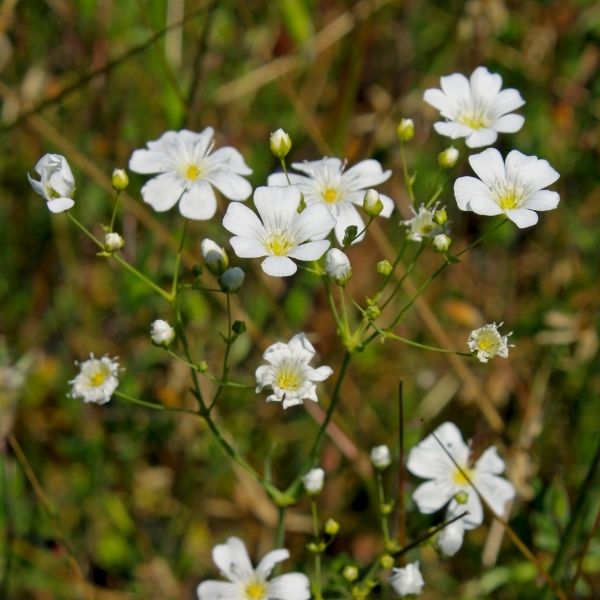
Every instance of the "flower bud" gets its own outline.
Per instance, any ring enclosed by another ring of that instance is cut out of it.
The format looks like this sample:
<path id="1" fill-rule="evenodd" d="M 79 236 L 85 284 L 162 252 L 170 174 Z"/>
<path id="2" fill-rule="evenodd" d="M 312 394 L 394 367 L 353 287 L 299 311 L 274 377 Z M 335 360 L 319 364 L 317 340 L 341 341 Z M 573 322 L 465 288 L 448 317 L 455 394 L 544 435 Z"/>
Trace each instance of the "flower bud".
<path id="1" fill-rule="evenodd" d="M 458 160 L 459 156 L 459 151 L 455 147 L 451 146 L 440 153 L 439 152 L 438 159 L 439 166 L 445 169 L 449 169 L 455 166 Z"/>
<path id="2" fill-rule="evenodd" d="M 117 191 L 122 191 L 126 189 L 129 183 L 128 175 L 124 169 L 114 169 L 111 180 L 112 187 Z"/>
<path id="3" fill-rule="evenodd" d="M 375 217 L 379 215 L 382 211 L 384 207 L 379 195 L 377 191 L 373 189 L 368 189 L 364 195 L 362 207 L 364 211 L 367 215 L 371 217 Z"/>
<path id="4" fill-rule="evenodd" d="M 241 289 L 245 276 L 244 271 L 238 267 L 234 267 L 226 270 L 219 278 L 219 283 L 222 291 L 229 294 L 236 293 Z"/>
<path id="5" fill-rule="evenodd" d="M 434 222 L 441 226 L 443 226 L 447 221 L 447 215 L 446 210 L 442 208 L 443 209 L 439 209 L 434 212 L 433 217 Z"/>
<path id="6" fill-rule="evenodd" d="M 201 253 L 208 269 L 213 275 L 218 276 L 223 274 L 229 266 L 228 256 L 225 250 L 210 239 L 204 239 L 201 243 Z"/>
<path id="7" fill-rule="evenodd" d="M 451 238 L 445 234 L 439 234 L 434 237 L 433 242 L 433 247 L 436 252 L 445 253 L 447 252 L 451 244 Z"/>
<path id="8" fill-rule="evenodd" d="M 119 234 L 115 232 L 110 232 L 105 234 L 104 243 L 104 247 L 105 251 L 110 253 L 115 252 L 123 248 L 125 244 L 123 237 Z"/>
<path id="9" fill-rule="evenodd" d="M 389 448 L 385 445 L 378 445 L 380 446 L 373 447 L 370 454 L 370 458 L 373 465 L 376 469 L 382 471 L 386 469 L 391 463 L 391 456 Z"/>
<path id="10" fill-rule="evenodd" d="M 380 316 L 381 312 L 380 308 L 375 304 L 371 304 L 365 309 L 364 313 L 366 317 L 369 321 L 372 321 L 376 319 Z"/>
<path id="11" fill-rule="evenodd" d="M 407 142 L 411 140 L 414 136 L 414 123 L 412 119 L 407 118 L 403 118 L 397 127 L 396 133 L 398 138 L 403 142 Z"/>
<path id="12" fill-rule="evenodd" d="M 346 565 L 343 570 L 342 574 L 345 579 L 350 582 L 354 581 L 358 578 L 359 574 L 358 568 L 354 565 Z"/>
<path id="13" fill-rule="evenodd" d="M 469 495 L 468 492 L 464 491 L 458 491 L 454 496 L 454 500 L 459 504 L 463 505 L 467 503 Z"/>
<path id="14" fill-rule="evenodd" d="M 292 142 L 290 137 L 283 129 L 279 128 L 275 132 L 271 133 L 270 140 L 270 148 L 275 157 L 282 159 L 289 153 L 292 146 Z"/>
<path id="15" fill-rule="evenodd" d="M 383 260 L 378 262 L 377 265 L 377 270 L 378 274 L 385 276 L 389 276 L 392 272 L 393 271 L 393 267 L 391 263 L 386 259 Z"/>
<path id="16" fill-rule="evenodd" d="M 312 469 L 302 477 L 302 479 L 306 492 L 311 496 L 316 496 L 322 491 L 324 483 L 324 473 L 323 469 L 319 468 Z"/>
<path id="17" fill-rule="evenodd" d="M 335 283 L 343 287 L 352 277 L 352 271 L 350 261 L 344 252 L 336 248 L 332 248 L 327 253 L 325 259 L 325 270 L 328 277 Z"/>
<path id="18" fill-rule="evenodd" d="M 329 518 L 326 522 L 324 528 L 326 534 L 330 536 L 335 536 L 339 532 L 340 526 L 338 522 L 331 518 Z"/>
<path id="19" fill-rule="evenodd" d="M 391 555 L 387 554 L 385 554 L 380 557 L 380 563 L 383 569 L 389 569 L 393 567 L 394 563 L 394 559 Z"/>
<path id="20" fill-rule="evenodd" d="M 158 346 L 168 347 L 173 341 L 175 337 L 175 331 L 167 321 L 161 320 L 160 319 L 154 321 L 151 325 L 151 339 L 153 343 Z"/>

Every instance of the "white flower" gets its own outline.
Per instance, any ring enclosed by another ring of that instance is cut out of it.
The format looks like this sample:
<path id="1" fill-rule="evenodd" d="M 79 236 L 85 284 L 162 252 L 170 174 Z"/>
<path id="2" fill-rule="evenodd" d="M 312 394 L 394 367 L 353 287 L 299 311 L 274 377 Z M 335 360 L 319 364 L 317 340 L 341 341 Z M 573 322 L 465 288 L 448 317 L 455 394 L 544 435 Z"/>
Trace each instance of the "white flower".
<path id="1" fill-rule="evenodd" d="M 165 320 L 157 319 L 151 325 L 151 340 L 155 345 L 167 347 L 172 343 L 176 335 L 173 327 Z"/>
<path id="2" fill-rule="evenodd" d="M 521 129 L 525 117 L 511 113 L 525 103 L 518 91 L 513 88 L 502 90 L 502 79 L 500 75 L 491 73 L 484 67 L 478 67 L 471 75 L 469 81 L 464 75 L 457 73 L 440 78 L 441 89 L 429 89 L 425 91 L 424 100 L 437 109 L 446 120 L 435 123 L 434 128 L 439 134 L 455 139 L 465 137 L 467 146 L 472 148 L 490 145 L 496 141 L 498 133 L 513 133 Z"/>
<path id="3" fill-rule="evenodd" d="M 144 201 L 160 212 L 170 210 L 178 201 L 180 213 L 186 218 L 198 220 L 208 220 L 215 214 L 217 205 L 212 186 L 216 187 L 224 196 L 231 200 L 241 201 L 249 197 L 252 191 L 250 184 L 240 175 L 248 175 L 253 172 L 245 163 L 241 154 L 233 147 L 224 147 L 212 152 L 214 130 L 209 126 L 200 133 L 195 133 L 187 130 L 166 132 L 158 140 L 147 142 L 147 148 L 134 151 L 129 163 L 130 171 L 143 174 L 159 174 L 144 185 L 141 191 Z"/>
<path id="4" fill-rule="evenodd" d="M 395 592 L 401 597 L 414 594 L 420 594 L 425 583 L 419 568 L 419 562 L 415 561 L 414 563 L 411 563 L 402 568 L 394 568 L 392 575 L 389 580 Z"/>
<path id="5" fill-rule="evenodd" d="M 35 192 L 39 194 L 46 200 L 48 209 L 54 213 L 62 212 L 68 210 L 74 206 L 74 202 L 72 198 L 75 190 L 75 183 L 73 174 L 66 160 L 63 156 L 56 154 L 45 154 L 38 162 L 35 167 L 35 171 L 40 175 L 40 181 L 33 180 L 28 173 L 29 181 Z"/>
<path id="6" fill-rule="evenodd" d="M 399 223 L 407 227 L 406 233 L 410 240 L 417 242 L 421 242 L 426 239 L 432 238 L 442 232 L 442 228 L 435 222 L 434 217 L 438 205 L 428 208 L 423 204 L 421 204 L 417 213 L 412 206 L 410 207 L 415 216 L 412 219 L 404 220 Z"/>
<path id="7" fill-rule="evenodd" d="M 298 268 L 291 259 L 310 261 L 319 259 L 330 246 L 330 242 L 324 239 L 335 225 L 335 221 L 324 205 L 308 206 L 299 214 L 297 210 L 301 199 L 300 191 L 294 185 L 285 187 L 260 187 L 255 190 L 254 202 L 260 218 L 247 206 L 240 204 L 230 204 L 223 220 L 223 226 L 236 236 L 229 241 L 238 257 L 245 258 L 255 258 L 267 256 L 260 266 L 269 275 L 279 277 L 293 275 Z"/>
<path id="8" fill-rule="evenodd" d="M 489 359 L 495 356 L 499 356 L 506 359 L 508 355 L 508 348 L 513 346 L 508 344 L 508 338 L 512 333 L 502 336 L 499 332 L 498 328 L 504 324 L 491 323 L 470 332 L 467 343 L 470 351 L 475 353 L 478 360 L 483 363 L 487 363 Z"/>
<path id="9" fill-rule="evenodd" d="M 201 253 L 208 269 L 213 275 L 218 276 L 222 274 L 228 268 L 229 260 L 225 250 L 210 239 L 204 239 L 201 243 Z"/>
<path id="10" fill-rule="evenodd" d="M 324 473 L 323 469 L 319 468 L 313 468 L 302 477 L 303 484 L 308 494 L 313 495 L 317 495 L 322 491 L 324 484 Z"/>
<path id="11" fill-rule="evenodd" d="M 304 333 L 299 333 L 291 338 L 288 343 L 278 342 L 268 347 L 262 356 L 270 364 L 259 366 L 256 371 L 257 393 L 266 387 L 271 387 L 272 393 L 267 397 L 267 401 L 282 401 L 284 409 L 302 403 L 303 398 L 318 402 L 315 382 L 325 381 L 333 372 L 330 367 L 324 366 L 314 369 L 308 365 L 316 353 L 314 348 Z"/>
<path id="12" fill-rule="evenodd" d="M 468 512 L 462 520 L 465 529 L 477 528 L 483 522 L 483 506 L 475 487 L 495 514 L 503 517 L 506 503 L 514 497 L 515 490 L 511 483 L 497 475 L 504 471 L 505 463 L 499 456 L 495 447 L 490 447 L 484 452 L 473 466 L 469 463 L 469 447 L 465 444 L 457 427 L 452 422 L 445 422 L 410 451 L 407 463 L 408 470 L 416 476 L 430 480 L 420 485 L 413 494 L 413 499 L 422 513 L 429 514 L 438 510 L 450 501 L 448 512 L 452 516 Z"/>
<path id="13" fill-rule="evenodd" d="M 359 233 L 364 229 L 364 222 L 357 207 L 362 207 L 366 190 L 384 182 L 391 176 L 391 170 L 383 171 L 380 163 L 373 159 L 361 161 L 344 172 L 346 163 L 337 158 L 324 158 L 316 161 L 307 161 L 300 163 L 292 163 L 292 167 L 306 175 L 289 174 L 291 183 L 300 189 L 308 206 L 316 204 L 326 206 L 336 220 L 335 233 L 339 244 L 343 243 L 345 231 L 348 226 L 356 226 Z M 380 193 L 379 198 L 383 205 L 381 216 L 390 217 L 394 207 L 392 199 Z M 268 181 L 269 185 L 287 185 L 286 174 L 276 173 L 269 176 Z M 364 236 L 363 232 L 353 243 L 360 241 Z"/>
<path id="14" fill-rule="evenodd" d="M 385 445 L 378 445 L 380 446 L 373 447 L 371 451 L 370 456 L 371 461 L 375 468 L 379 470 L 383 470 L 387 468 L 391 463 L 391 456 L 389 448 Z"/>
<path id="15" fill-rule="evenodd" d="M 213 559 L 223 576 L 227 578 L 229 582 L 209 580 L 201 583 L 197 589 L 198 600 L 310 600 L 310 581 L 303 573 L 289 573 L 267 580 L 275 565 L 289 558 L 289 551 L 285 549 L 277 549 L 267 553 L 254 570 L 243 541 L 236 537 L 230 537 L 225 544 L 216 545 L 213 550 Z"/>
<path id="16" fill-rule="evenodd" d="M 89 403 L 104 404 L 108 402 L 118 385 L 119 364 L 117 359 L 111 359 L 106 355 L 98 360 L 92 353 L 89 359 L 79 364 L 80 371 L 73 380 L 69 382 L 72 386 L 70 397 L 75 398 L 81 398 L 84 402 Z"/>
<path id="17" fill-rule="evenodd" d="M 339 285 L 344 285 L 352 276 L 352 271 L 350 261 L 344 252 L 336 248 L 332 248 L 327 253 L 325 259 L 325 270 L 327 275 L 331 280 Z"/>
<path id="18" fill-rule="evenodd" d="M 465 528 L 463 523 L 463 519 L 458 519 L 445 527 L 439 532 L 436 538 L 436 545 L 441 554 L 448 556 L 454 556 L 462 545 L 464 537 Z M 451 519 L 452 515 L 447 513 L 447 519 Z"/>
<path id="19" fill-rule="evenodd" d="M 516 150 L 512 150 L 503 162 L 501 154 L 495 149 L 488 149 L 483 152 L 469 157 L 471 166 L 480 179 L 469 177 L 461 177 L 456 180 L 454 187 L 455 198 L 460 209 L 484 215 L 495 215 L 504 214 L 520 228 L 532 226 L 539 220 L 535 211 L 545 211 L 557 208 L 560 198 L 558 193 L 544 189 L 559 179 L 559 174 L 545 161 L 533 156 L 527 156 Z"/>

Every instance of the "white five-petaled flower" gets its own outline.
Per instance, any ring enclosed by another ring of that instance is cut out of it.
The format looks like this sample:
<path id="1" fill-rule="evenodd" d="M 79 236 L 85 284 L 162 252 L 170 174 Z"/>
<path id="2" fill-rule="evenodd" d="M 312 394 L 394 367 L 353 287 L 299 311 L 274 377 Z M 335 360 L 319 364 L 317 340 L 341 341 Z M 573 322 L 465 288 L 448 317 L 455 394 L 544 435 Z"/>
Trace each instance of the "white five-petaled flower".
<path id="1" fill-rule="evenodd" d="M 495 447 L 487 448 L 473 466 L 469 461 L 470 448 L 465 444 L 457 427 L 452 422 L 445 422 L 410 451 L 407 463 L 408 470 L 415 475 L 429 480 L 418 487 L 413 494 L 413 499 L 422 513 L 429 514 L 438 510 L 449 502 L 448 513 L 451 517 L 467 512 L 462 521 L 464 529 L 473 529 L 481 525 L 483 518 L 483 510 L 479 493 L 493 512 L 500 516 L 504 516 L 506 503 L 514 497 L 516 491 L 510 482 L 498 475 L 505 470 L 505 463 L 499 456 Z"/>
<path id="2" fill-rule="evenodd" d="M 231 147 L 224 147 L 212 152 L 214 130 L 209 127 L 198 133 L 186 130 L 165 132 L 159 139 L 147 143 L 147 149 L 134 150 L 129 163 L 130 170 L 137 173 L 158 175 L 146 183 L 141 190 L 144 201 L 160 212 L 167 211 L 179 202 L 180 213 L 187 218 L 197 220 L 208 220 L 215 214 L 217 206 L 213 185 L 228 199 L 239 201 L 247 199 L 252 191 L 251 184 L 241 176 L 251 174 L 252 170 L 246 165 L 242 156 L 237 150 Z"/>
<path id="3" fill-rule="evenodd" d="M 560 199 L 559 194 L 544 188 L 553 183 L 559 178 L 559 174 L 552 168 L 546 160 L 539 159 L 535 156 L 527 156 L 516 150 L 509 152 L 505 162 L 497 149 L 488 149 L 483 152 L 469 157 L 469 163 L 479 178 L 469 177 L 461 177 L 456 180 L 454 187 L 455 198 L 460 209 L 484 215 L 495 215 L 504 214 L 520 228 L 532 226 L 539 220 L 536 211 L 546 211 L 556 208 Z"/>
<path id="4" fill-rule="evenodd" d="M 425 583 L 420 571 L 419 562 L 415 561 L 402 568 L 394 568 L 391 576 L 389 580 L 395 592 L 401 597 L 412 595 L 420 594 Z"/>
<path id="5" fill-rule="evenodd" d="M 301 200 L 301 194 L 296 186 L 284 187 L 258 187 L 254 193 L 254 202 L 260 218 L 249 208 L 242 204 L 230 204 L 223 220 L 223 226 L 236 236 L 229 240 L 237 256 L 244 258 L 266 257 L 261 265 L 264 272 L 269 275 L 278 277 L 289 276 L 296 272 L 297 266 L 291 259 L 306 261 L 318 260 L 330 246 L 330 242 L 324 239 L 335 225 L 335 221 L 325 206 L 321 205 L 308 206 L 300 214 L 297 210 Z"/>
<path id="6" fill-rule="evenodd" d="M 289 558 L 289 551 L 285 549 L 276 549 L 266 554 L 254 570 L 243 541 L 236 537 L 229 537 L 225 544 L 216 545 L 213 550 L 213 559 L 223 576 L 227 578 L 229 582 L 210 580 L 200 583 L 197 589 L 198 600 L 310 600 L 310 583 L 306 575 L 297 572 L 286 574 L 267 580 L 275 565 Z"/>
<path id="7" fill-rule="evenodd" d="M 420 242 L 434 237 L 444 230 L 434 221 L 434 216 L 438 205 L 428 208 L 422 203 L 416 212 L 411 205 L 411 209 L 414 214 L 413 218 L 401 221 L 400 224 L 404 225 L 407 229 L 406 234 L 409 239 L 416 242 Z"/>
<path id="8" fill-rule="evenodd" d="M 483 363 L 487 363 L 489 359 L 498 356 L 504 358 L 508 358 L 508 348 L 513 346 L 508 344 L 508 337 L 513 333 L 511 332 L 503 336 L 499 333 L 499 329 L 504 323 L 491 323 L 470 332 L 467 343 L 470 351 L 476 354 L 477 359 Z"/>
<path id="9" fill-rule="evenodd" d="M 378 161 L 371 159 L 362 161 L 345 171 L 346 163 L 338 158 L 324 158 L 320 160 L 292 164 L 293 168 L 305 174 L 303 175 L 289 173 L 290 182 L 300 189 L 308 206 L 315 204 L 325 205 L 336 220 L 335 232 L 338 243 L 342 244 L 346 228 L 353 225 L 357 227 L 357 233 L 362 233 L 352 243 L 360 241 L 364 236 L 364 223 L 359 211 L 362 206 L 366 190 L 384 182 L 392 175 L 390 170 L 384 171 Z M 384 206 L 379 216 L 390 217 L 394 207 L 392 199 L 380 193 L 379 198 Z M 269 185 L 286 185 L 288 181 L 284 173 L 276 173 L 269 176 L 268 181 Z"/>
<path id="10" fill-rule="evenodd" d="M 112 395 L 118 386 L 119 363 L 117 359 L 106 356 L 96 359 L 93 354 L 90 354 L 90 358 L 79 364 L 80 371 L 73 380 L 69 382 L 72 386 L 70 397 L 75 398 L 80 398 L 87 403 L 105 404 L 110 400 Z"/>
<path id="11" fill-rule="evenodd" d="M 257 393 L 267 386 L 272 390 L 271 394 L 267 397 L 267 401 L 282 401 L 284 409 L 299 404 L 305 399 L 318 401 L 315 382 L 325 381 L 333 372 L 329 366 L 322 366 L 316 369 L 308 366 L 315 354 L 314 348 L 304 333 L 299 333 L 292 337 L 288 343 L 278 342 L 268 347 L 262 356 L 270 364 L 259 366 L 256 371 Z"/>
<path id="12" fill-rule="evenodd" d="M 498 133 L 513 133 L 521 129 L 525 118 L 511 112 L 526 104 L 518 91 L 512 88 L 501 90 L 502 80 L 500 75 L 491 73 L 484 67 L 477 67 L 468 80 L 464 75 L 457 73 L 440 78 L 441 89 L 433 88 L 425 91 L 424 100 L 437 109 L 446 120 L 435 123 L 434 128 L 439 134 L 455 139 L 465 137 L 467 146 L 473 148 L 491 145 L 496 141 Z"/>
<path id="13" fill-rule="evenodd" d="M 40 181 L 35 180 L 28 174 L 29 181 L 35 192 L 42 196 L 46 200 L 48 209 L 54 213 L 58 213 L 68 210 L 73 207 L 74 203 L 72 198 L 75 190 L 75 183 L 73 174 L 66 160 L 62 155 L 54 154 L 45 154 L 38 162 L 35 167 L 35 171 L 40 175 Z"/>

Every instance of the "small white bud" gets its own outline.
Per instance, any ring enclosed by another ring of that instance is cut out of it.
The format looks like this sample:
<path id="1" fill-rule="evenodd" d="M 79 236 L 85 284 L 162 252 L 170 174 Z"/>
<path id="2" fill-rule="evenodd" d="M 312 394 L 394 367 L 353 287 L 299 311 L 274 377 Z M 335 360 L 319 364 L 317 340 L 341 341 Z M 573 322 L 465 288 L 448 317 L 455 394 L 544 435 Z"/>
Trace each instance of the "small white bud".
<path id="1" fill-rule="evenodd" d="M 125 244 L 125 241 L 121 235 L 115 232 L 110 232 L 105 234 L 104 243 L 104 248 L 106 252 L 115 252 L 123 248 Z"/>
<path id="2" fill-rule="evenodd" d="M 403 142 L 407 142 L 411 140 L 414 136 L 414 123 L 412 119 L 407 118 L 403 118 L 400 122 L 397 128 L 396 132 L 399 139 Z"/>
<path id="3" fill-rule="evenodd" d="M 210 239 L 204 239 L 201 243 L 201 253 L 208 269 L 213 275 L 218 276 L 223 274 L 229 265 L 229 261 L 228 256 L 225 250 Z"/>
<path id="4" fill-rule="evenodd" d="M 332 248 L 327 253 L 325 259 L 325 270 L 327 275 L 332 281 L 341 286 L 345 285 L 352 276 L 352 271 L 350 261 L 344 252 L 336 248 Z"/>
<path id="5" fill-rule="evenodd" d="M 159 319 L 151 323 L 151 339 L 154 344 L 158 346 L 168 347 L 173 341 L 175 337 L 175 331 L 171 325 L 166 321 Z"/>
<path id="6" fill-rule="evenodd" d="M 433 242 L 433 247 L 436 252 L 445 253 L 447 252 L 451 244 L 451 238 L 445 234 L 439 234 L 434 237 Z"/>
<path id="7" fill-rule="evenodd" d="M 126 189 L 129 183 L 128 175 L 124 169 L 114 169 L 111 180 L 112 187 L 117 191 L 122 191 Z"/>
<path id="8" fill-rule="evenodd" d="M 419 562 L 415 561 L 414 563 L 411 563 L 402 568 L 393 569 L 393 573 L 390 579 L 390 583 L 397 594 L 402 597 L 413 594 L 420 594 L 425 583 L 419 569 Z"/>
<path id="9" fill-rule="evenodd" d="M 378 445 L 380 446 L 373 447 L 370 454 L 371 461 L 374 467 L 379 470 L 383 470 L 387 468 L 391 463 L 391 456 L 389 448 L 385 445 Z"/>
<path id="10" fill-rule="evenodd" d="M 384 207 L 379 194 L 376 190 L 372 189 L 368 189 L 365 194 L 363 199 L 363 203 L 362 207 L 366 214 L 371 217 L 375 217 L 379 215 L 382 211 Z"/>
<path id="11" fill-rule="evenodd" d="M 450 147 L 441 152 L 438 156 L 438 162 L 440 166 L 445 169 L 449 169 L 455 166 L 459 158 L 459 151 L 455 147 L 451 146 Z"/>
<path id="12" fill-rule="evenodd" d="M 230 294 L 236 293 L 241 289 L 245 276 L 244 271 L 238 267 L 232 267 L 223 272 L 223 273 L 219 278 L 219 283 L 223 292 Z"/>
<path id="13" fill-rule="evenodd" d="M 302 477 L 302 480 L 306 491 L 309 495 L 313 496 L 317 495 L 322 491 L 324 483 L 324 473 L 323 469 L 319 468 L 312 469 Z"/>
<path id="14" fill-rule="evenodd" d="M 279 128 L 275 132 L 271 133 L 270 140 L 270 148 L 272 153 L 278 158 L 282 159 L 291 151 L 292 143 L 290 136 L 283 129 Z"/>

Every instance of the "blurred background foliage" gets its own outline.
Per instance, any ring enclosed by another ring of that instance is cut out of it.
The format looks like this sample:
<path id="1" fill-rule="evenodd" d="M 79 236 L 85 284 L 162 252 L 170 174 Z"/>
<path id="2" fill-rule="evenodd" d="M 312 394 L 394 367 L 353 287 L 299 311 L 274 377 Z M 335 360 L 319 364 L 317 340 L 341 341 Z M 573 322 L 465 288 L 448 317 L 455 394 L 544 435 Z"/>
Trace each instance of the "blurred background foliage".
<path id="1" fill-rule="evenodd" d="M 25 178 L 43 152 L 65 154 L 77 180 L 75 215 L 97 232 L 109 219 L 113 201 L 109 180 L 113 168 L 126 166 L 131 152 L 168 129 L 215 127 L 218 144 L 238 147 L 253 170 L 252 185 L 261 185 L 277 164 L 268 149 L 268 133 L 281 126 L 293 136 L 292 161 L 336 155 L 355 161 L 374 156 L 395 173 L 383 189 L 396 201 L 397 213 L 349 252 L 355 274 L 349 290 L 360 303 L 378 285 L 375 263 L 391 254 L 403 236 L 397 220 L 411 216 L 394 128 L 402 116 L 414 118 L 417 134 L 408 147 L 409 169 L 417 171 L 417 195 L 426 199 L 437 171 L 436 156 L 448 142 L 432 132 L 436 112 L 422 102 L 423 90 L 438 85 L 439 76 L 485 65 L 526 98 L 524 129 L 498 141 L 503 154 L 512 148 L 543 157 L 560 172 L 561 205 L 528 231 L 506 226 L 439 278 L 399 328 L 402 336 L 463 351 L 469 330 L 495 320 L 514 332 L 510 359 L 483 365 L 388 342 L 374 345 L 354 360 L 321 460 L 328 477 L 320 509 L 341 522 L 341 532 L 325 558 L 341 569 L 340 555 L 363 565 L 382 549 L 367 453 L 373 444 L 398 445 L 397 379 L 404 379 L 407 448 L 417 442 L 428 428 L 450 418 L 469 436 L 499 445 L 518 493 L 512 524 L 523 539 L 568 590 L 580 562 L 576 597 L 600 598 L 600 540 L 593 533 L 600 504 L 596 477 L 581 491 L 597 448 L 599 427 L 598 312 L 600 96 L 600 4 L 590 0 L 347 1 L 337 0 L 140 0 L 123 3 L 111 0 L 4 0 L 0 3 L 1 277 L 0 449 L 2 453 L 0 551 L 1 596 L 9 598 L 190 599 L 199 580 L 218 576 L 210 558 L 212 546 L 230 534 L 245 538 L 255 559 L 272 547 L 277 514 L 259 487 L 225 459 L 199 418 L 146 412 L 114 400 L 105 407 L 88 406 L 65 396 L 78 361 L 90 354 L 120 356 L 123 391 L 171 406 L 193 406 L 187 370 L 149 343 L 148 328 L 154 318 L 170 318 L 169 307 L 111 261 L 97 257 L 95 248 L 60 215 L 50 215 Z M 286 281 L 266 278 L 255 263 L 234 261 L 248 271 L 246 284 L 235 304 L 235 316 L 246 321 L 249 331 L 234 345 L 234 378 L 251 384 L 264 347 L 302 330 L 310 333 L 323 363 L 338 369 L 342 353 L 320 284 L 305 273 Z M 456 558 L 442 561 L 428 548 L 420 554 L 427 585 L 423 598 L 539 598 L 541 582 L 536 571 L 495 524 L 471 532 Z M 300 467 L 327 401 L 326 385 L 320 405 L 283 411 L 252 391 L 229 390 L 219 401 L 218 420 L 256 468 L 271 459 L 274 480 L 283 488 Z M 176 211 L 155 215 L 139 199 L 143 177 L 133 175 L 120 220 L 128 260 L 167 286 L 182 220 Z M 213 297 L 190 292 L 184 300 L 195 356 L 217 373 L 225 346 L 214 330 L 226 331 L 224 307 Z M 489 219 L 457 212 L 451 192 L 454 177 L 469 172 L 463 143 L 460 163 L 443 176 L 455 248 L 465 247 L 490 225 Z M 310 522 L 305 501 L 288 512 L 285 540 L 293 555 L 288 568 L 306 563 Z M 218 220 L 191 223 L 184 278 L 199 261 L 199 241 L 208 236 L 225 246 L 228 238 Z M 433 271 L 441 258 L 427 250 L 411 278 L 417 285 Z M 420 536 L 435 521 L 410 512 L 409 535 Z M 391 472 L 385 482 L 394 491 L 397 476 Z"/>

